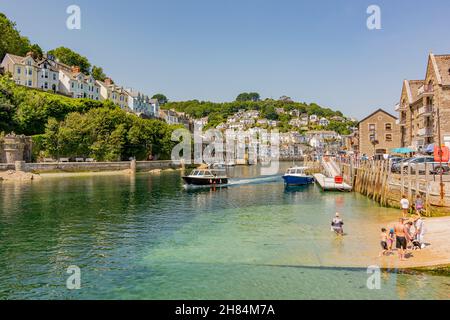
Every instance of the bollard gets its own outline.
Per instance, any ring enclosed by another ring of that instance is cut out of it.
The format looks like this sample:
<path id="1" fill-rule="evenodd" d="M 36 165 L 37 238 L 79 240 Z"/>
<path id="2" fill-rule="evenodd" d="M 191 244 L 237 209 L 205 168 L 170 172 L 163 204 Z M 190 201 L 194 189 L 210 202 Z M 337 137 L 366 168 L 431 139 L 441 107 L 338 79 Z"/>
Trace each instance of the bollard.
<path id="1" fill-rule="evenodd" d="M 132 161 L 131 159 L 130 168 L 132 173 L 135 174 L 137 170 L 137 164 L 135 159 L 133 159 Z"/>

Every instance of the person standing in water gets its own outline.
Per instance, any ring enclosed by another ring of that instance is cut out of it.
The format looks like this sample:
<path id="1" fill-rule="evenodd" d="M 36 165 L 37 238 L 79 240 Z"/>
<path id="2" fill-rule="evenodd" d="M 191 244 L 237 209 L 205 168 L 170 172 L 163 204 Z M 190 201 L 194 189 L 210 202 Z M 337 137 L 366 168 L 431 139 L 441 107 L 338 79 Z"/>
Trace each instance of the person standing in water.
<path id="1" fill-rule="evenodd" d="M 407 237 L 404 223 L 404 219 L 400 218 L 398 223 L 394 226 L 394 230 L 396 237 L 396 248 L 398 249 L 398 253 L 400 260 L 401 261 L 405 261 L 405 252 L 407 249 Z"/>
<path id="2" fill-rule="evenodd" d="M 332 229 L 335 233 L 342 236 L 344 235 L 343 227 L 344 223 L 342 218 L 341 220 L 340 214 L 338 213 L 337 212 L 331 223 Z"/>

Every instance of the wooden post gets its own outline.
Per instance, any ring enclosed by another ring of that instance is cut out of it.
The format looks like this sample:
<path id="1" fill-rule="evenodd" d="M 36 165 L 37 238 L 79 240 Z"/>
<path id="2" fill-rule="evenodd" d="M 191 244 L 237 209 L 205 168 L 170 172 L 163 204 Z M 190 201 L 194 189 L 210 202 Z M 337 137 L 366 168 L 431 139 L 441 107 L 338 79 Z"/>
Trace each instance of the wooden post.
<path id="1" fill-rule="evenodd" d="M 416 179 L 415 184 L 415 195 L 420 194 L 420 190 L 418 189 L 420 189 L 419 176 L 419 170 L 416 170 L 415 179 Z M 426 166 L 426 163 L 425 164 Z"/>
<path id="2" fill-rule="evenodd" d="M 412 166 L 408 165 L 408 198 L 411 203 L 413 202 L 412 195 L 412 172 L 411 167 Z M 417 168 L 416 169 L 417 171 Z"/>
<path id="3" fill-rule="evenodd" d="M 400 166 L 401 170 L 401 197 L 405 194 L 404 187 L 404 169 L 402 165 Z"/>
<path id="4" fill-rule="evenodd" d="M 430 190 L 431 186 L 430 182 L 430 171 L 428 167 L 428 163 L 425 163 L 425 184 L 426 188 L 425 203 L 425 208 L 427 216 L 430 211 Z"/>

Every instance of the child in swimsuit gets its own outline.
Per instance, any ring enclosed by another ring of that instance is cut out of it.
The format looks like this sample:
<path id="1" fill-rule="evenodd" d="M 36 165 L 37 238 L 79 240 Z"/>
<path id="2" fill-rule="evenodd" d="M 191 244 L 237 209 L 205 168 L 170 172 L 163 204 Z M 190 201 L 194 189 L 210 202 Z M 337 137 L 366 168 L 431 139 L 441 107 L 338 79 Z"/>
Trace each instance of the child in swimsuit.
<path id="1" fill-rule="evenodd" d="M 389 251 L 392 251 L 393 250 L 393 246 L 395 239 L 395 233 L 393 228 L 391 228 L 388 237 L 388 247 Z"/>
<path id="2" fill-rule="evenodd" d="M 380 238 L 380 243 L 382 250 L 379 255 L 380 257 L 384 255 L 389 251 L 388 246 L 388 242 L 387 244 L 388 238 L 387 230 L 384 228 L 382 228 Z"/>

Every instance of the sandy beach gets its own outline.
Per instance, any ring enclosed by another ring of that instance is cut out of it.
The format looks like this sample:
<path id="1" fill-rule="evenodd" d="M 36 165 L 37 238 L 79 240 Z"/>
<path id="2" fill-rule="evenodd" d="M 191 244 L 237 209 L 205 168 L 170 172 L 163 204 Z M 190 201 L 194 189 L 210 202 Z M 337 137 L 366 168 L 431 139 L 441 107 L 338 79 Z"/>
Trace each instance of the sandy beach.
<path id="1" fill-rule="evenodd" d="M 329 252 L 326 256 L 322 255 L 320 258 L 320 265 L 324 267 L 362 268 L 366 268 L 370 266 L 377 266 L 383 269 L 428 269 L 432 270 L 436 268 L 442 267 L 446 268 L 450 267 L 450 246 L 449 242 L 450 236 L 450 217 L 440 217 L 436 218 L 425 218 L 425 242 L 427 245 L 425 249 L 413 251 L 409 250 L 405 261 L 400 261 L 396 249 L 388 256 L 378 257 L 381 250 L 379 243 L 378 234 L 372 231 L 377 230 L 383 226 L 366 226 L 365 231 L 370 227 L 370 234 L 363 238 L 360 234 L 354 235 L 350 233 L 342 239 L 336 241 L 349 242 L 353 241 L 360 242 L 364 242 L 364 249 L 359 252 L 343 252 L 339 251 L 333 252 Z M 393 226 L 396 221 L 392 221 L 387 227 Z"/>

